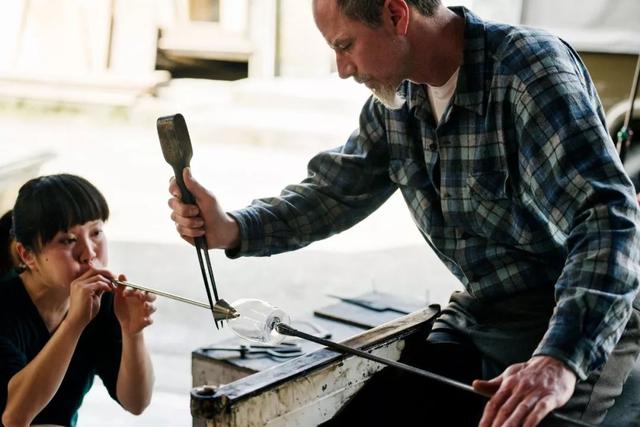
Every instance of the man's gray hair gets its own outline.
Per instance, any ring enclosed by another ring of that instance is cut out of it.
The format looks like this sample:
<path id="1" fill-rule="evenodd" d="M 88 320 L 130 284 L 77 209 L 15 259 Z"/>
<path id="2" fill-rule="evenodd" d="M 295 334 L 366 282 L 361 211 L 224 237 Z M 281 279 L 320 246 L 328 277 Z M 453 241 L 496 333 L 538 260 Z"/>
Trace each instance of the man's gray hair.
<path id="1" fill-rule="evenodd" d="M 360 21 L 371 27 L 377 27 L 381 25 L 382 21 L 382 8 L 385 0 L 336 0 L 338 7 L 346 17 L 355 20 Z M 407 4 L 411 7 L 415 8 L 418 12 L 425 16 L 432 16 L 434 12 L 441 4 L 441 0 L 406 0 Z"/>

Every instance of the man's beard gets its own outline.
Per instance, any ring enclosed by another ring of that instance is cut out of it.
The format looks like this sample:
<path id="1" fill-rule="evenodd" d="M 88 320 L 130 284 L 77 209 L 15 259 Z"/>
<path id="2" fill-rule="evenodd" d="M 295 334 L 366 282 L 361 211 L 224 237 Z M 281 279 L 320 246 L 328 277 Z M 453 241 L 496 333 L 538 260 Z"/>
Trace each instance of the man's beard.
<path id="1" fill-rule="evenodd" d="M 384 105 L 388 109 L 393 110 L 397 110 L 401 109 L 405 102 L 405 98 L 398 94 L 393 86 L 383 85 L 379 87 L 371 88 L 374 98 Z"/>

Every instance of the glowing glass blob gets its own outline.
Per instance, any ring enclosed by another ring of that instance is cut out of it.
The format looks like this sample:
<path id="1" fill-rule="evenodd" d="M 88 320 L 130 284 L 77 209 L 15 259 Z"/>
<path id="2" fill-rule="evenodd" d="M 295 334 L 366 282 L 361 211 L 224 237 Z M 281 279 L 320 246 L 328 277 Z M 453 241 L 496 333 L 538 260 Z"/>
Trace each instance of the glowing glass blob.
<path id="1" fill-rule="evenodd" d="M 240 337 L 252 341 L 272 345 L 278 344 L 284 340 L 285 336 L 276 331 L 276 324 L 281 323 L 290 324 L 290 319 L 289 315 L 279 308 L 271 305 L 264 301 L 256 299 L 240 299 L 230 305 L 237 311 L 238 317 L 228 320 L 228 324 L 234 333 Z"/>

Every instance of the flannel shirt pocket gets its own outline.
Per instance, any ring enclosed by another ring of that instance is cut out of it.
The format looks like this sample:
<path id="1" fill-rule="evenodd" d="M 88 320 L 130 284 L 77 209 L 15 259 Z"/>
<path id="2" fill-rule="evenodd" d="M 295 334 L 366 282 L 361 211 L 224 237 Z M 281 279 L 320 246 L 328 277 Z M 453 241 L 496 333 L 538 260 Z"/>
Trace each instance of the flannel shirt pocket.
<path id="1" fill-rule="evenodd" d="M 495 171 L 479 173 L 475 173 L 468 176 L 467 183 L 472 191 L 472 194 L 476 193 L 478 199 L 495 200 L 508 199 L 507 188 L 507 183 L 508 177 L 506 171 L 500 171 Z"/>
<path id="2" fill-rule="evenodd" d="M 475 228 L 478 233 L 486 238 L 511 245 L 519 244 L 517 235 L 521 234 L 516 230 L 518 227 L 514 220 L 513 212 L 514 206 L 507 192 L 507 175 L 505 171 L 491 171 L 480 173 L 472 174 L 467 177 L 467 183 L 470 189 L 471 207 L 475 221 Z"/>

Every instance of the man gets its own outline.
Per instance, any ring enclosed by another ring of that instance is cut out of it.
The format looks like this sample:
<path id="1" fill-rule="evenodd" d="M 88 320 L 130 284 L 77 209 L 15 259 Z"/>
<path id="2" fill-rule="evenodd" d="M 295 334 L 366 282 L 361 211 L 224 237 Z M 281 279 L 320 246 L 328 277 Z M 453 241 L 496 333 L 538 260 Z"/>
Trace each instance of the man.
<path id="1" fill-rule="evenodd" d="M 467 291 L 455 294 L 434 325 L 429 341 L 430 348 L 458 348 L 452 354 L 458 366 L 479 365 L 477 379 L 474 388 L 493 395 L 484 408 L 479 426 L 536 426 L 553 409 L 586 422 L 599 423 L 618 395 L 640 349 L 639 314 L 631 307 L 638 290 L 638 210 L 631 182 L 625 174 L 605 127 L 603 112 L 589 75 L 574 50 L 559 39 L 539 31 L 486 22 L 463 8 L 446 8 L 437 0 L 314 0 L 313 9 L 317 27 L 335 53 L 339 75 L 367 85 L 375 95 L 363 106 L 359 126 L 343 147 L 318 154 L 309 164 L 309 175 L 302 183 L 286 187 L 279 197 L 254 201 L 249 207 L 226 214 L 213 196 L 185 171 L 184 178 L 198 206 L 181 204 L 175 183 L 170 186 L 172 215 L 179 233 L 187 240 L 206 234 L 210 247 L 227 249 L 228 256 L 264 256 L 294 249 L 349 228 L 380 206 L 398 187 L 401 191 L 420 231 L 448 268 L 459 278 Z M 424 402 L 434 397 L 425 389 Z"/>

